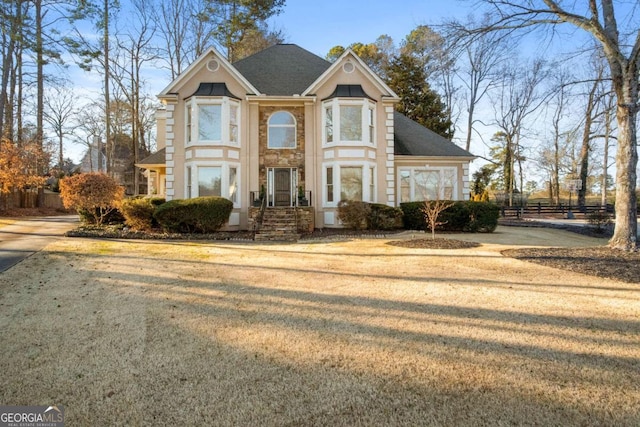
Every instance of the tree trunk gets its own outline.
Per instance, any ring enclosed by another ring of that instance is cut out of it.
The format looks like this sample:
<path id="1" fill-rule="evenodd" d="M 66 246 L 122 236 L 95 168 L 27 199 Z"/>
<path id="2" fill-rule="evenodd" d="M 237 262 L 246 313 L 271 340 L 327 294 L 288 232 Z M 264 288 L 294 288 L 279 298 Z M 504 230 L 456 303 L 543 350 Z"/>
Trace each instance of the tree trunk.
<path id="1" fill-rule="evenodd" d="M 632 90 L 627 90 L 625 99 L 619 99 L 617 110 L 618 134 L 618 145 L 616 159 L 616 199 L 615 210 L 616 218 L 614 234 L 609 243 L 609 247 L 628 251 L 637 249 L 637 217 L 636 172 L 638 157 L 636 143 L 637 139 L 636 130 L 636 122 L 638 97 L 637 89 L 634 94 Z"/>
<path id="2" fill-rule="evenodd" d="M 110 75 L 109 62 L 109 0 L 104 0 L 104 9 L 103 13 L 104 21 L 104 32 L 103 36 L 104 50 L 104 80 L 105 116 L 105 135 L 106 159 L 106 172 L 112 177 L 112 157 L 113 153 L 111 137 L 111 123 L 110 100 L 110 94 L 109 79 Z"/>

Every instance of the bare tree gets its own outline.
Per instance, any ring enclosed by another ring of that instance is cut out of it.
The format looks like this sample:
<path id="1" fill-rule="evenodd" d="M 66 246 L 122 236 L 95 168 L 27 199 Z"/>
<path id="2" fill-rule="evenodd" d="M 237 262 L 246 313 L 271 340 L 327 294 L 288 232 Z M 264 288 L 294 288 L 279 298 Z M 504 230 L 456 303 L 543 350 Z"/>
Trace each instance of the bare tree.
<path id="1" fill-rule="evenodd" d="M 616 155 L 616 223 L 613 236 L 608 244 L 613 248 L 628 251 L 637 249 L 637 204 L 636 187 L 638 154 L 637 149 L 637 115 L 639 107 L 640 53 L 640 26 L 638 22 L 639 9 L 629 4 L 614 4 L 613 0 L 594 0 L 569 2 L 565 4 L 555 0 L 528 0 L 524 1 L 504 0 L 481 0 L 491 8 L 493 20 L 490 24 L 473 29 L 472 33 L 478 34 L 489 31 L 528 29 L 540 26 L 553 26 L 567 23 L 583 31 L 601 45 L 608 63 L 609 70 L 617 100 L 618 147 Z M 620 16 L 621 11 L 626 5 L 627 16 Z"/>
<path id="2" fill-rule="evenodd" d="M 466 88 L 467 92 L 465 99 L 467 112 L 467 132 L 465 142 L 465 150 L 470 151 L 474 127 L 477 122 L 475 115 L 476 108 L 487 93 L 497 83 L 499 66 L 505 61 L 508 52 L 513 51 L 512 46 L 508 50 L 506 40 L 502 35 L 495 33 L 482 33 L 475 37 L 468 37 L 466 33 L 454 30 L 460 24 L 449 24 L 450 31 L 447 38 L 454 41 L 452 48 L 456 53 L 460 66 L 456 71 L 458 78 Z M 472 21 L 464 26 L 473 28 L 476 24 Z"/>
<path id="3" fill-rule="evenodd" d="M 75 95 L 68 87 L 61 85 L 57 86 L 50 86 L 44 98 L 43 120 L 51 127 L 58 140 L 58 165 L 61 169 L 64 164 L 64 137 L 73 134 L 74 128 L 71 122 L 72 118 L 77 114 L 75 107 Z"/>
<path id="4" fill-rule="evenodd" d="M 513 194 L 516 187 L 515 171 L 515 161 L 520 163 L 520 192 L 523 188 L 522 165 L 522 153 L 521 142 L 527 121 L 546 101 L 546 94 L 541 93 L 540 89 L 541 83 L 548 77 L 548 69 L 546 63 L 541 60 L 536 60 L 529 64 L 507 65 L 502 70 L 502 77 L 498 87 L 497 98 L 493 100 L 494 105 L 495 125 L 499 128 L 505 139 L 505 189 L 507 193 L 509 206 L 513 206 Z"/>

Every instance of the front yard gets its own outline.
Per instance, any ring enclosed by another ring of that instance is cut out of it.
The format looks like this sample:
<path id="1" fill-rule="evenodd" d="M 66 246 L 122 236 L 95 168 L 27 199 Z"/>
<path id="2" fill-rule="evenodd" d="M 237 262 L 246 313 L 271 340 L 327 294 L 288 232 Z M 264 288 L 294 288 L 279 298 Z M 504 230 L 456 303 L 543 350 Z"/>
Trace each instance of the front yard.
<path id="1" fill-rule="evenodd" d="M 401 247 L 379 239 L 272 244 L 171 241 L 115 241 L 66 238 L 0 275 L 0 340 L 2 344 L 0 398 L 2 404 L 64 404 L 68 425 L 640 425 L 640 289 L 638 285 L 550 268 L 505 257 L 500 251 L 517 246 L 590 246 L 604 242 L 559 230 L 536 230 L 536 239 L 515 235 L 519 229 L 500 229 L 492 235 L 462 235 L 484 243 L 476 248 L 443 250 Z"/>

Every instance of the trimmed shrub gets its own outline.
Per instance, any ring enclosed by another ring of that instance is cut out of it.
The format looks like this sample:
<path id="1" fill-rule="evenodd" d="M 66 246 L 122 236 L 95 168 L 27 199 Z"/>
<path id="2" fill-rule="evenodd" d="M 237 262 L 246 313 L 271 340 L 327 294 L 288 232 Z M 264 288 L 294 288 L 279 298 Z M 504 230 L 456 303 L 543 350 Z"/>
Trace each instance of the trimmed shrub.
<path id="1" fill-rule="evenodd" d="M 490 202 L 468 202 L 467 205 L 469 211 L 470 219 L 468 227 L 465 231 L 486 233 L 494 232 L 497 226 L 500 213 L 500 207 L 494 203 Z"/>
<path id="2" fill-rule="evenodd" d="M 404 228 L 408 230 L 426 230 L 427 226 L 424 215 L 422 209 L 424 205 L 424 202 L 417 201 L 419 202 L 408 202 L 400 204 L 400 208 L 403 213 L 403 220 Z"/>
<path id="3" fill-rule="evenodd" d="M 369 204 L 365 202 L 349 200 L 343 200 L 338 203 L 338 219 L 345 225 L 356 230 L 366 229 L 368 224 L 368 220 L 371 210 L 371 208 Z"/>
<path id="4" fill-rule="evenodd" d="M 441 231 L 493 232 L 497 226 L 500 211 L 498 206 L 491 202 L 477 202 L 457 201 L 450 207 L 441 213 L 438 221 L 443 223 L 437 229 Z M 403 213 L 403 221 L 405 229 L 414 230 L 427 230 L 427 226 L 424 214 L 422 210 L 424 203 L 424 201 L 401 203 L 400 207 Z"/>
<path id="5" fill-rule="evenodd" d="M 460 232 L 465 231 L 470 221 L 470 214 L 466 202 L 457 201 L 439 214 L 438 221 L 442 224 L 436 229 L 449 232 Z"/>
<path id="6" fill-rule="evenodd" d="M 369 204 L 370 212 L 367 218 L 367 228 L 371 230 L 390 230 L 402 228 L 403 223 L 402 221 L 403 213 L 400 208 L 392 207 L 382 204 Z"/>
<path id="7" fill-rule="evenodd" d="M 124 189 L 114 179 L 103 173 L 88 173 L 84 174 L 80 174 L 65 178 L 60 181 L 60 194 L 65 208 L 75 208 L 79 213 L 81 218 L 87 222 L 96 224 L 100 226 L 104 223 L 108 223 L 108 217 L 118 207 L 124 196 Z"/>
<path id="8" fill-rule="evenodd" d="M 155 210 L 154 217 L 165 231 L 183 233 L 209 233 L 216 232 L 226 224 L 233 209 L 233 203 L 227 199 L 219 197 L 198 197 L 200 198 L 173 200 L 165 203 L 161 205 Z"/>
<path id="9" fill-rule="evenodd" d="M 152 203 L 151 199 L 145 198 L 133 198 L 129 199 L 125 199 L 122 203 L 120 209 L 125 219 L 125 224 L 132 229 L 137 230 L 144 231 L 152 229 L 153 225 L 153 216 L 156 206 Z"/>

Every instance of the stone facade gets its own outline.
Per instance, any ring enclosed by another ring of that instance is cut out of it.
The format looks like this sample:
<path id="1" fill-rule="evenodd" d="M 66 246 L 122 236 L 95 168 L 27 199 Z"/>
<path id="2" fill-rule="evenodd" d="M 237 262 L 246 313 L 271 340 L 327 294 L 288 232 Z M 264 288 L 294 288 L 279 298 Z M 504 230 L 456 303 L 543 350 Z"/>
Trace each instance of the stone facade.
<path id="1" fill-rule="evenodd" d="M 294 107 L 265 106 L 259 108 L 259 182 L 260 186 L 267 184 L 267 168 L 273 167 L 292 168 L 297 168 L 298 172 L 298 185 L 305 188 L 305 121 L 304 106 Z M 272 114 L 280 111 L 285 111 L 291 113 L 294 117 L 296 121 L 296 137 L 297 143 L 295 149 L 268 149 L 268 120 Z"/>

